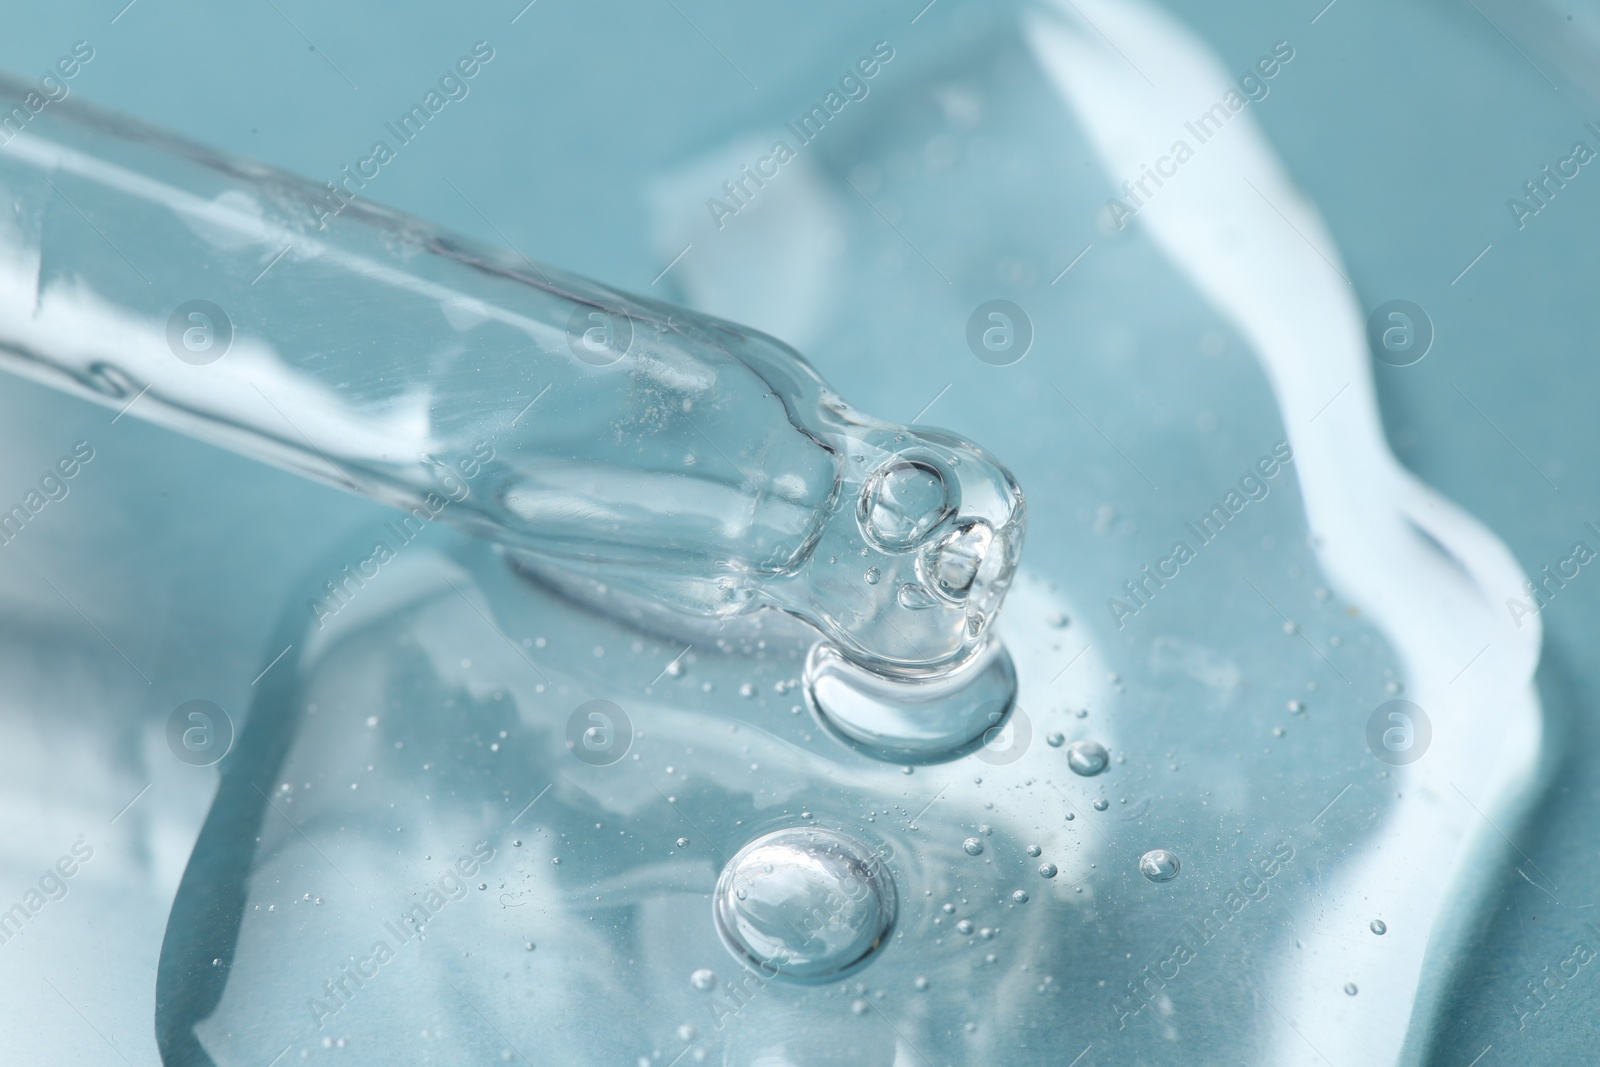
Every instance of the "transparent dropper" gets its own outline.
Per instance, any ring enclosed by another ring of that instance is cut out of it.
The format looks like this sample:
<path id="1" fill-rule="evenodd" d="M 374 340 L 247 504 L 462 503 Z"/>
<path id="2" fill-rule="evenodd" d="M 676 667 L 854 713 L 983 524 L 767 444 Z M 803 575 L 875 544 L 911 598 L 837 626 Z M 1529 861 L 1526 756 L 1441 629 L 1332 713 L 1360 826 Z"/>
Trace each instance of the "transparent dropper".
<path id="1" fill-rule="evenodd" d="M 871 419 L 848 407 L 793 350 L 772 338 L 707 316 L 627 295 L 505 252 L 486 249 L 355 197 L 352 187 L 318 186 L 258 164 L 228 158 L 73 101 L 50 104 L 0 146 L 0 365 L 108 405 L 496 541 L 532 570 L 580 576 L 692 616 L 719 619 L 773 606 L 811 623 L 850 664 L 879 677 L 915 681 L 958 673 L 987 650 L 989 626 L 1012 577 L 1023 535 L 1023 497 L 1009 473 L 981 449 L 955 436 Z M 26 86 L 0 78 L 0 97 L 23 97 Z"/>

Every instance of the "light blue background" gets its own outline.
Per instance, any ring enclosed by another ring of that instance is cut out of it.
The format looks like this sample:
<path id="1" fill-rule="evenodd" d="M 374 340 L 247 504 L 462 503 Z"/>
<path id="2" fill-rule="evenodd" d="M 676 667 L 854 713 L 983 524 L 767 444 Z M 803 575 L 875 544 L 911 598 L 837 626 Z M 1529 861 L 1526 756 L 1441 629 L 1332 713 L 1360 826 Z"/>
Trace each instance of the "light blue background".
<path id="1" fill-rule="evenodd" d="M 512 25 L 519 3 L 440 5 L 248 0 L 233 4 L 140 0 L 118 17 L 120 3 L 72 1 L 9 10 L 0 39 L 0 67 L 25 76 L 42 72 L 80 38 L 97 49 L 72 91 L 203 142 L 321 179 L 365 154 L 374 137 L 477 39 L 491 42 L 497 57 L 368 190 L 372 198 L 619 286 L 643 292 L 666 264 L 649 241 L 645 188 L 653 178 L 736 130 L 797 110 L 865 42 L 887 37 L 914 63 L 919 38 L 956 33 L 978 5 L 942 0 L 911 26 L 920 5 L 823 2 L 761 6 L 706 2 L 539 0 Z M 1221 13 L 1194 1 L 1171 6 L 1240 69 L 1275 39 L 1290 39 L 1300 56 L 1256 115 L 1335 233 L 1365 308 L 1402 296 L 1427 308 L 1438 333 L 1430 356 L 1411 368 L 1376 367 L 1386 426 L 1404 464 L 1491 525 L 1530 573 L 1565 556 L 1600 512 L 1594 409 L 1600 386 L 1594 339 L 1600 323 L 1600 172 L 1590 167 L 1519 233 L 1504 203 L 1543 165 L 1562 158 L 1600 108 L 1545 63 L 1556 90 L 1471 6 L 1434 0 L 1342 0 L 1311 25 L 1320 4 L 1246 2 Z M 147 576 L 113 636 L 143 662 L 238 694 L 275 615 L 281 577 L 379 513 L 367 505 L 124 420 L 114 429 L 138 447 L 106 448 L 94 472 L 106 493 L 164 494 L 169 518 L 198 514 L 191 572 L 169 576 L 139 564 L 148 544 L 136 535 L 119 544 L 116 565 Z M 1600 634 L 1600 581 L 1586 572 L 1548 608 L 1541 688 L 1549 724 L 1550 790 L 1533 820 L 1512 835 L 1572 907 L 1583 904 L 1600 870 L 1600 774 L 1592 651 Z M 1466 1063 L 1488 1043 L 1508 1044 L 1523 981 L 1563 955 L 1574 933 L 1546 911 L 1550 900 L 1507 868 L 1502 898 L 1462 983 L 1440 1063 Z M 9 384 L 0 498 L 18 496 L 87 409 L 29 385 Z M 1600 980 L 1585 973 L 1536 1022 L 1508 1062 L 1555 1062 L 1561 1049 L 1592 1048 Z M 907 390 L 894 365 L 813 350 L 806 355 L 862 409 L 907 417 L 934 388 Z M 155 631 L 177 620 L 240 652 L 238 662 L 190 663 Z M 1048 277 L 1093 235 L 1089 218 L 1078 233 L 1060 233 Z M 1003 403 L 1004 398 L 956 392 L 940 419 L 960 429 L 962 406 Z M 933 360 L 969 361 L 955 329 Z M 1488 244 L 1493 248 L 1456 284 L 1451 281 Z M 151 693 L 151 709 L 189 693 Z"/>

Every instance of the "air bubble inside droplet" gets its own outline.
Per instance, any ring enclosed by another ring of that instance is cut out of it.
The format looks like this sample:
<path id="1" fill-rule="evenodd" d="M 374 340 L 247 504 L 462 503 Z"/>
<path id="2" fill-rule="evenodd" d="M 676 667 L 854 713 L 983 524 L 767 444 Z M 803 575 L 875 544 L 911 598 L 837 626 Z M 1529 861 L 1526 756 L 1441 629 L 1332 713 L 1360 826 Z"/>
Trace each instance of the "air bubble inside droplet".
<path id="1" fill-rule="evenodd" d="M 1369 925 L 1371 932 L 1376 935 L 1384 935 L 1387 931 L 1387 925 L 1382 919 L 1373 919 Z"/>
<path id="2" fill-rule="evenodd" d="M 971 856 L 976 856 L 981 855 L 984 850 L 984 844 L 978 837 L 968 837 L 963 843 L 963 848 L 966 853 Z"/>
<path id="3" fill-rule="evenodd" d="M 1139 863 L 1140 870 L 1149 881 L 1160 883 L 1169 881 L 1176 877 L 1179 872 L 1181 865 L 1177 857 L 1168 850 L 1159 848 L 1148 851 L 1141 856 Z"/>
<path id="4" fill-rule="evenodd" d="M 752 841 L 731 858 L 719 878 L 714 901 L 714 921 L 725 944 L 737 958 L 760 971 L 764 978 L 782 977 L 797 982 L 829 982 L 864 966 L 886 939 L 896 916 L 897 896 L 892 877 L 875 852 L 857 840 L 835 831 L 807 827 L 777 830 Z"/>
<path id="5" fill-rule="evenodd" d="M 961 600 L 968 595 L 993 542 L 994 530 L 981 519 L 963 523 L 945 536 L 923 556 L 922 565 L 933 586 L 952 600 Z"/>
<path id="6" fill-rule="evenodd" d="M 859 520 L 866 535 L 881 547 L 892 552 L 903 551 L 918 544 L 943 521 L 954 513 L 957 502 L 953 488 L 933 463 L 918 459 L 897 459 L 873 474 L 862 492 Z"/>

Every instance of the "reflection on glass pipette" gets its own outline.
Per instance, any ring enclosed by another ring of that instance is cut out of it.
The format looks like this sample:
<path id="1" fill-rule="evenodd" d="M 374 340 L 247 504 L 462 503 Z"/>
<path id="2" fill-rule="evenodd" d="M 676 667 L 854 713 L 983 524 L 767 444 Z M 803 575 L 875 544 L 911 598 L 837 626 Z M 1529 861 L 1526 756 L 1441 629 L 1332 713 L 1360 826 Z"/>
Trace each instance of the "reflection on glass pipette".
<path id="1" fill-rule="evenodd" d="M 72 101 L 52 105 L 0 149 L 0 361 L 9 369 L 406 510 L 419 509 L 499 543 L 531 570 L 574 574 L 693 616 L 724 618 L 771 606 L 809 621 L 854 664 L 893 678 L 945 674 L 979 654 L 1016 564 L 1023 531 L 1023 497 L 1008 472 L 979 448 L 957 437 L 871 419 L 848 407 L 793 350 L 772 338 L 696 313 L 623 294 L 511 254 L 484 249 L 360 200 L 328 219 L 317 186 L 256 164 L 232 160 Z M 0 97 L 26 91 L 0 79 Z"/>

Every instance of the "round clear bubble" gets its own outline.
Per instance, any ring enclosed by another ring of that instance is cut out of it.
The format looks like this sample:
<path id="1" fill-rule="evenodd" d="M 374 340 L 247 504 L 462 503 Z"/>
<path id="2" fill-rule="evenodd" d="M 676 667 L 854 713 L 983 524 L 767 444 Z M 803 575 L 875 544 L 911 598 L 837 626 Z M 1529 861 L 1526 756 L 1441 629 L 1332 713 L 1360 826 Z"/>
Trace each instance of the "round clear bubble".
<path id="1" fill-rule="evenodd" d="M 1144 852 L 1139 861 L 1140 872 L 1150 881 L 1159 883 L 1170 881 L 1176 877 L 1181 867 L 1179 859 L 1170 851 L 1158 848 Z"/>
<path id="2" fill-rule="evenodd" d="M 1085 739 L 1073 742 L 1068 748 L 1067 755 L 1068 765 L 1073 772 L 1082 776 L 1095 776 L 1105 771 L 1109 763 L 1109 752 L 1100 742 Z"/>
<path id="3" fill-rule="evenodd" d="M 977 358 L 993 366 L 1008 366 L 1021 360 L 1030 350 L 1033 339 L 1033 327 L 1029 315 L 1018 305 L 1008 300 L 991 300 L 974 309 L 969 317 L 966 329 L 966 338 L 969 348 Z"/>
<path id="4" fill-rule="evenodd" d="M 992 528 L 980 519 L 962 523 L 926 551 L 919 562 L 928 583 L 950 600 L 958 602 L 966 597 L 988 555 L 994 536 Z"/>
<path id="5" fill-rule="evenodd" d="M 735 854 L 722 871 L 714 896 L 714 922 L 729 952 L 768 978 L 780 977 L 803 984 L 834 981 L 864 966 L 886 941 L 897 914 L 897 895 L 892 877 L 874 849 L 842 833 L 826 829 L 803 827 L 773 831 L 752 841 Z"/>
<path id="6" fill-rule="evenodd" d="M 959 502 L 953 486 L 936 464 L 924 458 L 899 458 L 883 467 L 872 475 L 860 498 L 860 521 L 866 536 L 886 551 L 902 551 L 920 544 L 935 528 L 954 513 Z"/>

